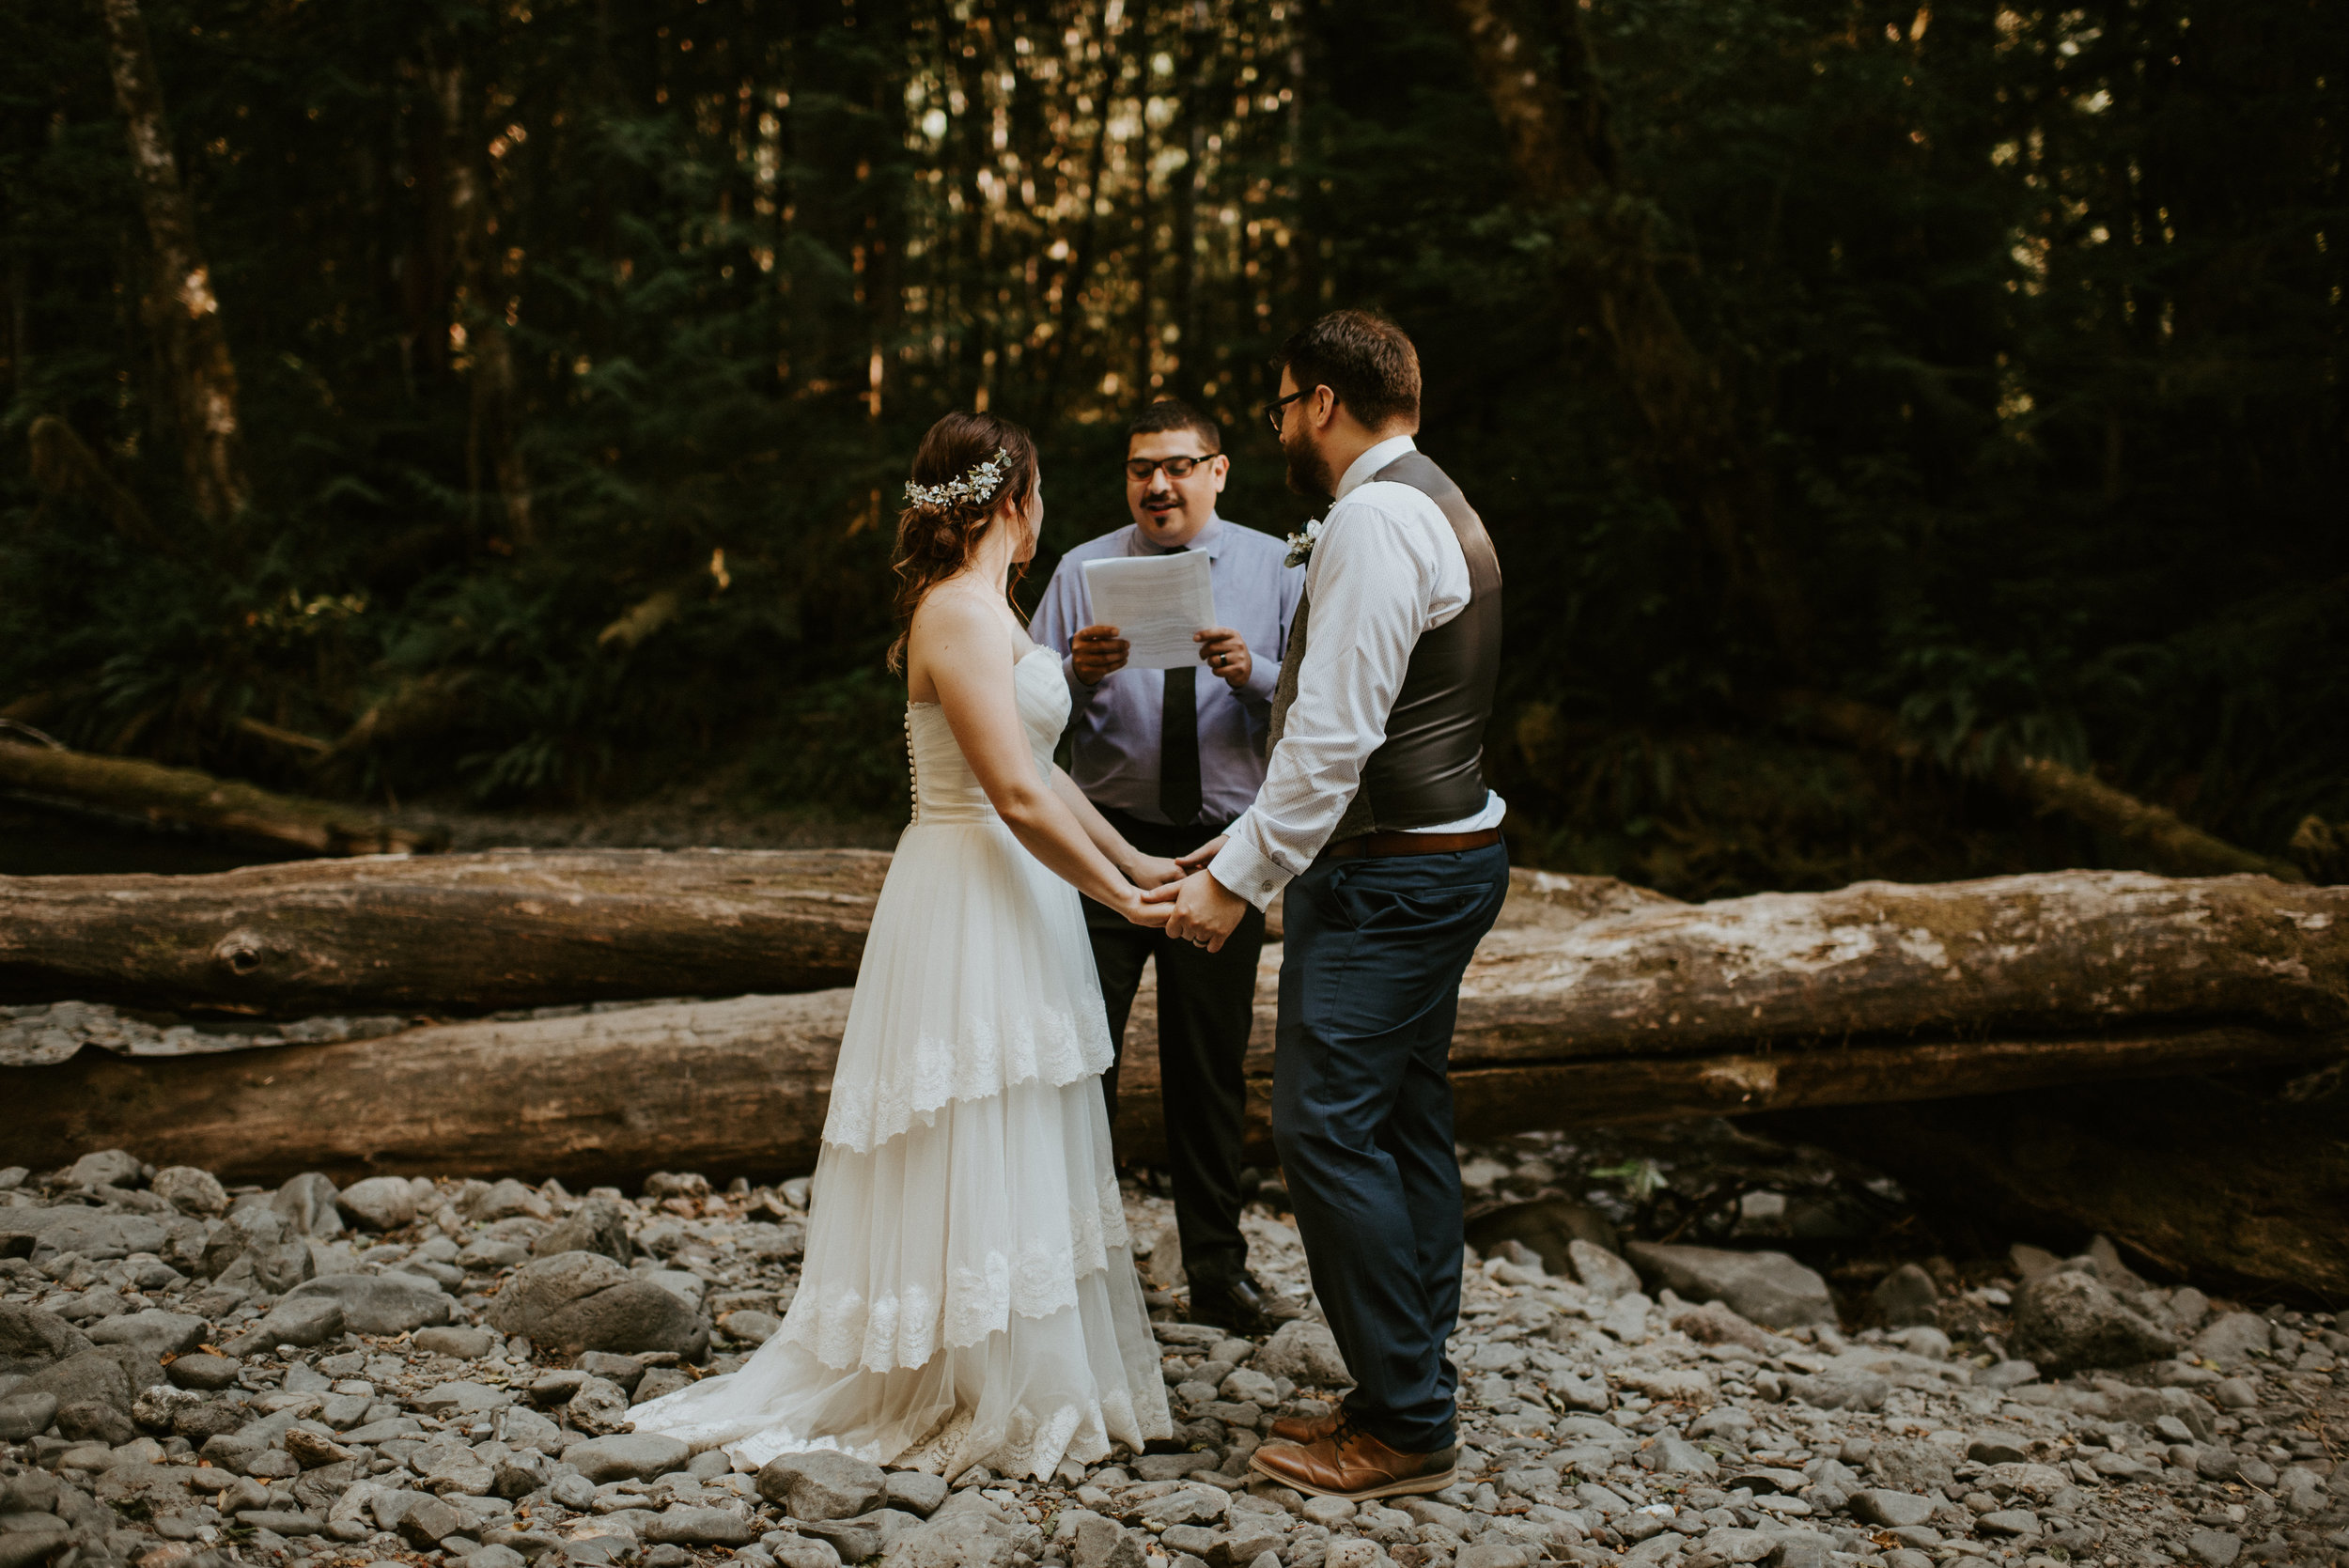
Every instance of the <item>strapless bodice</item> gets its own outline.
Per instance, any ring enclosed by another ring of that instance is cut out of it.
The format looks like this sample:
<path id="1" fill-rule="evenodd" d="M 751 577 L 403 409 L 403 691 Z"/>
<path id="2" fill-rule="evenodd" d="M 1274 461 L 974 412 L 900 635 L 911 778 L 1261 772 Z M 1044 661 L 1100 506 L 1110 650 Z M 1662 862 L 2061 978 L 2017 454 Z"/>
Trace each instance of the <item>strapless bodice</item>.
<path id="1" fill-rule="evenodd" d="M 913 784 L 913 825 L 926 826 L 954 822 L 981 822 L 1000 820 L 962 753 L 941 706 L 935 703 L 909 703 L 906 724 Z M 1014 670 L 1016 700 L 1040 778 L 1050 778 L 1052 753 L 1067 722 L 1071 705 L 1058 660 L 1041 646 L 1021 659 Z"/>

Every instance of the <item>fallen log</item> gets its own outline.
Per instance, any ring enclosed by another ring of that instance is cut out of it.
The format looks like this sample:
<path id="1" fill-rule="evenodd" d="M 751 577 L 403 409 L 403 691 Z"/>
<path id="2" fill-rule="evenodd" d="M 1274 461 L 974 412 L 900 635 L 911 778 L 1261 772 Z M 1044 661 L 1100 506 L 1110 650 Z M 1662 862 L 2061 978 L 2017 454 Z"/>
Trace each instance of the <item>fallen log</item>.
<path id="1" fill-rule="evenodd" d="M 389 1010 L 444 1016 L 610 1000 L 813 989 L 852 983 L 888 854 L 865 851 L 520 851 L 290 862 L 205 876 L 0 877 L 0 1001 L 92 1000 L 169 1010 L 216 1010 L 275 1017 Z"/>
<path id="2" fill-rule="evenodd" d="M 1519 873 L 1503 923 L 1486 941 L 1464 980 L 1453 1059 L 1463 1129 L 1470 1132 L 1937 1097 L 2086 1080 L 2330 1063 L 2349 1045 L 2349 891 L 2288 887 L 2257 877 L 2179 884 L 2122 872 L 2020 877 L 1924 888 L 1884 885 L 1686 907 L 1601 880 Z M 750 997 L 525 1020 L 435 1025 L 372 1039 L 125 1064 L 102 1051 L 10 1073 L 48 1127 L 40 1160 L 106 1140 L 223 1171 L 454 1167 L 471 1147 L 501 1169 L 567 1175 L 693 1158 L 714 1172 L 738 1159 L 766 1171 L 812 1158 L 830 1063 L 850 993 L 832 989 L 807 998 Z M 1134 1011 L 1121 1133 L 1140 1158 L 1157 1147 L 1154 995 L 1146 987 Z M 1267 948 L 1248 1064 L 1260 1142 L 1273 1038 L 1278 945 Z M 711 1130 L 697 1108 L 712 1087 L 741 1126 Z M 348 1102 L 376 1108 L 339 1128 L 316 1107 Z M 209 1095 L 226 1108 L 210 1121 L 190 1110 Z"/>
<path id="3" fill-rule="evenodd" d="M 2207 1078 L 2088 1086 L 1882 1106 L 1860 1117 L 1799 1110 L 1766 1119 L 1772 1130 L 1853 1155 L 1901 1179 L 1943 1229 L 1989 1252 L 2020 1236 L 2072 1253 L 2094 1232 L 2107 1234 L 2172 1279 L 2241 1279 L 2342 1298 L 2349 1296 L 2349 1098 L 2338 1067 L 2292 1081 L 2279 1094 L 2261 1086 Z"/>
<path id="4" fill-rule="evenodd" d="M 432 851 L 446 841 L 441 834 L 395 827 L 365 808 L 278 795 L 241 782 L 137 759 L 97 755 L 53 745 L 25 744 L 0 737 L 0 788 L 32 800 L 81 811 L 93 810 L 159 825 L 190 829 L 232 841 L 334 856 Z"/>

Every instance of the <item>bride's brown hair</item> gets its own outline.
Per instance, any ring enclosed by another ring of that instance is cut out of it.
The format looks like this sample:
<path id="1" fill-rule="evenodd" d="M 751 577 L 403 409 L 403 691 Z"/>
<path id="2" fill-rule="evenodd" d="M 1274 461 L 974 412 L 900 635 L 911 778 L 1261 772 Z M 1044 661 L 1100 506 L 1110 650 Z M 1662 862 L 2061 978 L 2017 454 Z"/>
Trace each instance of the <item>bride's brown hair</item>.
<path id="1" fill-rule="evenodd" d="M 1005 455 L 998 486 L 986 499 L 911 501 L 899 515 L 892 567 L 899 579 L 893 604 L 899 633 L 888 651 L 888 669 L 902 672 L 912 614 L 931 588 L 965 567 L 1006 498 L 1024 507 L 1036 484 L 1037 465 L 1034 442 L 1025 427 L 983 412 L 955 412 L 941 418 L 925 436 L 915 454 L 910 477 L 915 485 L 938 488 L 964 478 L 1001 451 Z M 1011 581 L 1016 583 L 1026 568 L 1024 562 L 1014 567 Z"/>

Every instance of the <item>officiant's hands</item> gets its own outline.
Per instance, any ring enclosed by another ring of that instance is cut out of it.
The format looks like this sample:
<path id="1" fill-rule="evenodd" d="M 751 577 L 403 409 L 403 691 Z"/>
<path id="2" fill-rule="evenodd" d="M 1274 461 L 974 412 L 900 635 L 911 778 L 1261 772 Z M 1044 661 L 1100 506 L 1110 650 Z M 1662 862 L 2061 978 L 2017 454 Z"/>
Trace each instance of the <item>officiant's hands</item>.
<path id="1" fill-rule="evenodd" d="M 1178 882 L 1160 886 L 1143 895 L 1146 904 L 1162 907 L 1171 902 L 1174 911 L 1164 929 L 1170 937 L 1188 941 L 1211 953 L 1220 951 L 1250 908 L 1245 901 L 1223 888 L 1207 870 L 1199 870 Z"/>
<path id="2" fill-rule="evenodd" d="M 1086 686 L 1094 686 L 1127 664 L 1130 644 L 1119 637 L 1116 626 L 1097 624 L 1078 630 L 1071 638 L 1070 658 L 1075 674 Z"/>
<path id="3" fill-rule="evenodd" d="M 1237 691 L 1244 689 L 1253 669 L 1250 651 L 1240 632 L 1229 628 L 1210 628 L 1194 634 L 1194 640 L 1201 644 L 1201 657 L 1212 673 L 1221 677 Z"/>

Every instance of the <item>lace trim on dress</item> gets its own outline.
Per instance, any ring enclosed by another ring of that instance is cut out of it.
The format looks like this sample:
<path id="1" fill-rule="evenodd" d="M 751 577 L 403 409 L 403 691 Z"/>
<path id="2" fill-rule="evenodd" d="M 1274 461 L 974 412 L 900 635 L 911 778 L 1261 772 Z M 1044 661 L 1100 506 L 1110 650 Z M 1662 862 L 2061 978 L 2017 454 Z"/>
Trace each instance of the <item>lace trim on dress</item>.
<path id="1" fill-rule="evenodd" d="M 950 1269 L 942 1301 L 916 1283 L 869 1298 L 852 1284 L 826 1293 L 804 1282 L 786 1312 L 781 1336 L 836 1370 L 859 1367 L 877 1373 L 925 1366 L 943 1348 L 964 1348 L 1007 1327 L 1012 1315 L 1037 1319 L 1077 1306 L 1079 1281 L 1126 1260 L 1128 1237 L 1113 1176 L 1098 1190 L 1097 1209 L 1070 1208 L 1068 1246 L 1031 1241 L 1015 1258 L 991 1249 L 981 1266 Z"/>
<path id="2" fill-rule="evenodd" d="M 954 1040 L 925 1032 L 912 1051 L 910 1075 L 904 1063 L 892 1063 L 887 1083 L 879 1079 L 882 1063 L 869 1056 L 853 1064 L 844 1062 L 835 1079 L 822 1137 L 825 1141 L 863 1154 L 906 1132 L 918 1121 L 926 1126 L 951 1102 L 986 1099 L 1017 1085 L 1034 1080 L 1055 1089 L 1105 1071 L 1113 1058 L 1104 1031 L 1088 1030 L 1077 1015 L 1066 1011 L 1036 1009 L 1032 1027 L 1006 1033 L 988 1024 L 967 1022 Z"/>

